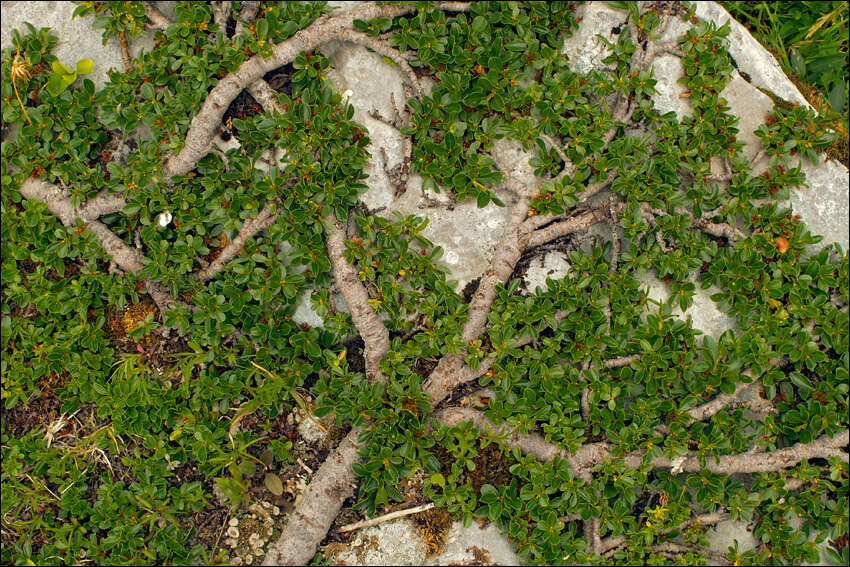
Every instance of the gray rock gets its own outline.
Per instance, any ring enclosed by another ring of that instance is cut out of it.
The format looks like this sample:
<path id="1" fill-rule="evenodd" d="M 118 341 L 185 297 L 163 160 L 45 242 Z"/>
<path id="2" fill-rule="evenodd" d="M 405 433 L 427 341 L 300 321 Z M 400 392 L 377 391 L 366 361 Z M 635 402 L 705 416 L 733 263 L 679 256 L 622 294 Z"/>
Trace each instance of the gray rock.
<path id="1" fill-rule="evenodd" d="M 823 242 L 813 246 L 818 249 L 833 242 L 838 242 L 846 252 L 850 246 L 850 192 L 848 188 L 848 169 L 834 160 L 825 160 L 816 166 L 807 159 L 802 159 L 802 169 L 806 176 L 807 188 L 792 190 L 790 201 L 786 205 L 790 205 L 795 213 L 800 214 L 812 234 L 824 236 Z"/>
<path id="2" fill-rule="evenodd" d="M 407 519 L 403 518 L 360 530 L 353 539 L 348 549 L 344 550 L 335 557 L 338 564 L 375 566 L 382 565 L 422 565 L 426 557 L 426 544 L 418 532 Z"/>
<path id="3" fill-rule="evenodd" d="M 538 287 L 542 292 L 547 289 L 546 279 L 557 280 L 563 278 L 568 274 L 570 267 L 567 257 L 563 252 L 557 251 L 553 251 L 534 258 L 529 264 L 525 277 L 528 292 L 533 293 Z"/>
<path id="4" fill-rule="evenodd" d="M 64 64 L 73 68 L 79 59 L 90 58 L 94 61 L 93 73 L 82 77 L 92 80 L 98 89 L 102 88 L 108 80 L 108 69 L 123 69 L 120 46 L 117 38 L 111 38 L 104 46 L 102 40 L 102 31 L 93 29 L 91 25 L 94 18 L 92 14 L 72 19 L 72 15 L 77 6 L 70 2 L 41 2 L 3 1 L 0 5 L 0 44 L 1 48 L 12 47 L 11 30 L 18 29 L 22 36 L 27 32 L 23 22 L 29 22 L 37 29 L 48 26 L 59 39 L 52 53 Z M 131 55 L 135 56 L 143 46 L 148 51 L 153 45 L 153 41 L 144 35 L 129 43 Z"/>
<path id="5" fill-rule="evenodd" d="M 719 523 L 714 527 L 708 530 L 706 536 L 708 540 L 710 549 L 725 554 L 730 546 L 733 546 L 735 541 L 737 541 L 739 554 L 751 550 L 755 548 L 758 542 L 748 530 L 746 522 L 738 520 L 726 520 Z"/>
<path id="6" fill-rule="evenodd" d="M 489 524 L 483 529 L 475 522 L 465 529 L 461 522 L 453 522 L 446 539 L 445 549 L 438 555 L 427 560 L 424 564 L 429 565 L 463 564 L 467 562 L 479 561 L 491 565 L 519 565 L 519 559 L 513 548 L 505 539 L 494 524 Z"/>
<path id="7" fill-rule="evenodd" d="M 718 26 L 730 22 L 730 32 L 728 38 L 730 55 L 739 71 L 747 74 L 751 83 L 756 86 L 770 90 L 777 95 L 790 102 L 796 102 L 805 106 L 810 106 L 806 100 L 799 91 L 785 75 L 777 61 L 747 30 L 744 26 L 732 18 L 724 8 L 715 2 L 696 2 L 696 15 L 701 18 L 714 21 Z"/>
<path id="8" fill-rule="evenodd" d="M 676 113 L 677 120 L 681 121 L 693 113 L 687 99 L 681 96 L 686 92 L 685 86 L 675 80 L 666 80 L 670 77 L 681 77 L 684 70 L 680 59 L 672 55 L 666 54 L 656 58 L 651 65 L 655 77 L 658 81 L 655 88 L 657 93 L 653 95 L 652 99 L 656 109 L 663 114 L 672 111 Z"/>
<path id="9" fill-rule="evenodd" d="M 692 327 L 717 340 L 724 331 L 735 328 L 736 318 L 731 317 L 719 310 L 714 302 L 710 299 L 711 295 L 722 291 L 714 285 L 703 291 L 697 283 L 693 304 L 683 313 L 678 305 L 673 305 L 672 313 L 683 319 L 690 316 Z M 654 274 L 637 275 L 638 280 L 647 287 L 647 294 L 650 299 L 664 303 L 670 296 L 669 287 L 663 282 L 657 279 Z M 690 281 L 695 282 L 696 278 L 692 277 Z"/>
<path id="10" fill-rule="evenodd" d="M 597 35 L 604 36 L 610 43 L 615 43 L 618 35 L 613 31 L 624 24 L 627 12 L 610 8 L 605 2 L 591 2 L 579 6 L 576 11 L 576 18 L 582 18 L 579 28 L 574 31 L 573 35 L 565 40 L 561 52 L 567 55 L 569 59 L 568 65 L 575 72 L 584 74 L 593 69 L 609 69 L 600 62 L 611 53 L 611 49 Z"/>

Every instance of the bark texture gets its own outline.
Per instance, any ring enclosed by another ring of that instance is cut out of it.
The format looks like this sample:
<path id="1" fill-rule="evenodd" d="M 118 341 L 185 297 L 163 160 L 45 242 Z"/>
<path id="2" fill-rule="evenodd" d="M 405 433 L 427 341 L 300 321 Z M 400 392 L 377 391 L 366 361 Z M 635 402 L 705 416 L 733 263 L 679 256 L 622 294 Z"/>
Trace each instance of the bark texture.
<path id="1" fill-rule="evenodd" d="M 305 565 L 309 563 L 316 551 L 318 544 L 323 539 L 340 510 L 345 499 L 352 495 L 354 475 L 350 468 L 359 459 L 357 438 L 361 432 L 362 428 L 354 428 L 322 464 L 301 496 L 299 504 L 291 513 L 288 521 L 277 542 L 269 546 L 263 565 Z"/>
<path id="2" fill-rule="evenodd" d="M 342 294 L 351 313 L 353 321 L 365 344 L 364 356 L 367 376 L 372 381 L 386 382 L 386 378 L 379 366 L 379 362 L 388 352 L 390 344 L 388 330 L 370 305 L 368 292 L 357 277 L 355 269 L 344 259 L 345 243 L 345 226 L 330 218 L 326 224 L 328 228 L 327 245 L 332 264 L 336 286 Z"/>
<path id="3" fill-rule="evenodd" d="M 617 458 L 613 454 L 614 446 L 606 442 L 587 444 L 574 453 L 564 451 L 535 433 L 524 435 L 520 434 L 507 424 L 496 425 L 477 410 L 470 408 L 451 407 L 436 413 L 435 417 L 440 423 L 449 426 L 468 420 L 481 432 L 491 432 L 506 438 L 507 445 L 532 455 L 542 461 L 552 461 L 556 456 L 566 459 L 576 474 L 585 477 L 597 465 L 608 459 L 615 458 L 622 460 L 628 468 L 640 468 L 643 463 L 643 453 L 633 453 Z M 836 457 L 848 463 L 848 454 L 843 450 L 850 440 L 849 430 L 842 430 L 834 436 L 824 435 L 808 444 L 798 443 L 791 447 L 766 453 L 746 453 L 735 455 L 724 455 L 717 458 L 708 457 L 703 467 L 695 453 L 689 453 L 679 465 L 679 471 L 693 473 L 707 470 L 720 474 L 724 474 L 777 472 L 796 465 L 804 459 Z M 673 468 L 674 462 L 666 458 L 655 458 L 648 464 L 652 469 Z"/>

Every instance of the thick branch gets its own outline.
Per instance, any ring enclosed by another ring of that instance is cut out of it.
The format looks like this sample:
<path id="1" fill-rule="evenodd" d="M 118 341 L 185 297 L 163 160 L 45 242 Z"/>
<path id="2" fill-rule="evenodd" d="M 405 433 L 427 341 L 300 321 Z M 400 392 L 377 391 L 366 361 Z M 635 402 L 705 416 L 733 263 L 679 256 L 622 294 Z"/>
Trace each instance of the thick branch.
<path id="1" fill-rule="evenodd" d="M 322 464 L 302 494 L 299 503 L 291 513 L 289 519 L 278 540 L 268 550 L 264 560 L 264 565 L 307 565 L 315 553 L 318 545 L 325 536 L 340 510 L 345 499 L 353 493 L 354 475 L 351 469 L 352 465 L 359 460 L 358 451 L 360 447 L 357 440 L 363 428 L 357 427 L 352 430 Z"/>
<path id="2" fill-rule="evenodd" d="M 848 454 L 840 448 L 847 446 L 850 436 L 847 429 L 831 437 L 823 436 L 808 444 L 798 443 L 792 447 L 767 453 L 749 453 L 719 456 L 717 461 L 712 457 L 708 457 L 703 468 L 695 453 L 689 453 L 682 462 L 677 462 L 680 471 L 694 473 L 706 469 L 719 474 L 776 472 L 795 465 L 804 459 L 837 457 L 844 462 L 848 462 Z M 506 437 L 508 446 L 533 455 L 541 461 L 549 461 L 558 456 L 567 460 L 577 475 L 589 471 L 598 464 L 613 457 L 613 445 L 606 442 L 586 444 L 573 454 L 559 449 L 535 433 L 521 435 L 507 424 L 496 426 L 477 409 L 452 407 L 439 412 L 434 416 L 444 425 L 454 425 L 463 421 L 471 421 L 475 427 L 484 432 L 490 431 Z M 642 454 L 636 452 L 617 459 L 622 459 L 628 468 L 639 468 L 642 463 Z M 672 468 L 672 460 L 664 458 L 656 458 L 651 461 L 650 468 Z"/>
<path id="3" fill-rule="evenodd" d="M 192 120 L 181 151 L 166 162 L 163 173 L 167 177 L 184 175 L 193 169 L 201 158 L 208 152 L 213 137 L 228 106 L 242 90 L 265 74 L 294 60 L 297 55 L 303 51 L 309 52 L 330 41 L 351 37 L 351 31 L 354 19 L 368 20 L 378 17 L 394 17 L 409 13 L 416 8 L 409 5 L 381 5 L 366 3 L 352 10 L 335 16 L 320 18 L 308 27 L 273 48 L 272 56 L 267 59 L 258 54 L 245 62 L 233 73 L 226 76 L 212 89 L 199 112 Z"/>
<path id="4" fill-rule="evenodd" d="M 216 37 L 221 37 L 225 36 L 226 30 L 226 25 L 230 12 L 230 2 L 222 0 L 214 0 L 210 3 L 211 11 L 212 9 L 213 20 L 217 27 Z"/>
<path id="5" fill-rule="evenodd" d="M 260 2 L 255 0 L 251 0 L 247 1 L 243 1 L 242 6 L 236 20 L 236 24 L 234 32 L 234 36 L 239 36 L 246 23 L 250 23 L 255 19 L 259 9 Z"/>
<path id="6" fill-rule="evenodd" d="M 551 241 L 558 237 L 584 230 L 596 222 L 603 220 L 594 210 L 589 210 L 580 213 L 568 219 L 551 224 L 543 228 L 535 230 L 529 235 L 527 243 L 528 248 L 539 246 Z"/>
<path id="7" fill-rule="evenodd" d="M 104 189 L 94 197 L 85 202 L 77 212 L 77 216 L 85 223 L 97 219 L 101 216 L 122 210 L 126 203 L 126 198 L 122 195 L 109 193 Z"/>
<path id="8" fill-rule="evenodd" d="M 491 421 L 480 411 L 472 408 L 452 407 L 440 410 L 432 415 L 440 423 L 446 426 L 451 427 L 468 420 L 483 433 L 490 433 L 504 438 L 505 444 L 510 448 L 518 448 L 524 453 L 534 455 L 539 461 L 550 461 L 559 455 L 566 458 L 566 453 L 561 451 L 538 434 L 534 433 L 523 435 L 515 431 L 513 427 L 505 423 L 498 426 Z"/>
<path id="9" fill-rule="evenodd" d="M 95 220 L 87 221 L 71 203 L 70 199 L 64 195 L 62 191 L 53 185 L 36 178 L 28 178 L 21 184 L 20 192 L 23 197 L 39 201 L 47 205 L 48 209 L 68 228 L 75 228 L 77 219 L 82 221 L 85 227 L 97 237 L 102 248 L 122 270 L 136 274 L 140 273 L 143 267 L 143 255 L 139 250 L 132 248 L 110 230 L 106 225 Z M 146 281 L 146 287 L 157 305 L 163 312 L 174 305 L 175 301 L 161 285 L 154 282 Z"/>
<path id="10" fill-rule="evenodd" d="M 737 399 L 740 394 L 749 384 L 740 383 L 736 386 L 736 390 L 731 394 L 719 394 L 711 400 L 699 406 L 692 408 L 686 412 L 694 421 L 704 421 L 715 415 L 732 402 Z"/>
<path id="11" fill-rule="evenodd" d="M 160 29 L 164 31 L 170 26 L 172 22 L 150 2 L 146 1 L 144 4 L 146 15 L 149 21 L 148 26 L 155 29 Z"/>
<path id="12" fill-rule="evenodd" d="M 489 268 L 481 278 L 477 289 L 469 304 L 468 317 L 462 329 L 461 340 L 467 342 L 474 340 L 483 332 L 486 319 L 496 295 L 495 284 L 504 283 L 510 276 L 525 247 L 520 229 L 522 221 L 527 215 L 529 200 L 527 196 L 522 196 L 514 206 L 509 217 L 504 237 L 492 260 Z M 431 397 L 431 403 L 435 406 L 457 387 L 464 363 L 463 359 L 464 353 L 448 354 L 442 357 L 437 366 L 425 382 L 422 389 Z"/>
<path id="13" fill-rule="evenodd" d="M 327 245 L 337 288 L 342 294 L 351 313 L 353 322 L 365 344 L 364 354 L 367 377 L 372 381 L 386 382 L 386 378 L 380 369 L 379 362 L 388 352 L 390 343 L 387 329 L 383 322 L 370 305 L 368 292 L 357 277 L 356 269 L 346 261 L 343 255 L 345 248 L 345 227 L 331 218 L 327 222 Z"/>

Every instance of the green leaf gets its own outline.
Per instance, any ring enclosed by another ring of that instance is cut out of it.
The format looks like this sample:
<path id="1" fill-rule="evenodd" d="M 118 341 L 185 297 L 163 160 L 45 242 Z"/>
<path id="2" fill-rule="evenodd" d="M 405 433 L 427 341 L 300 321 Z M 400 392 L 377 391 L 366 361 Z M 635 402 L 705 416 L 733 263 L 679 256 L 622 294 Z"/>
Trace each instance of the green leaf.
<path id="1" fill-rule="evenodd" d="M 74 74 L 74 70 L 64 65 L 59 61 L 57 60 L 52 63 L 52 68 L 54 73 L 61 74 Z"/>
<path id="2" fill-rule="evenodd" d="M 240 463 L 239 468 L 243 475 L 248 476 L 253 475 L 256 471 L 256 465 L 251 461 L 244 461 Z"/>
<path id="3" fill-rule="evenodd" d="M 264 18 L 258 21 L 255 29 L 257 33 L 257 39 L 265 39 L 268 35 L 268 21 Z"/>
<path id="4" fill-rule="evenodd" d="M 792 382 L 799 387 L 806 390 L 811 390 L 813 387 L 811 383 L 808 378 L 799 372 L 793 370 L 789 376 Z"/>
<path id="5" fill-rule="evenodd" d="M 153 100 L 155 97 L 155 91 L 151 83 L 143 83 L 140 89 L 140 93 L 145 100 Z"/>
<path id="6" fill-rule="evenodd" d="M 266 467 L 271 467 L 274 461 L 274 453 L 271 449 L 267 448 L 263 452 L 260 457 L 260 459 Z"/>
<path id="7" fill-rule="evenodd" d="M 55 96 L 59 94 L 65 87 L 63 86 L 62 75 L 58 74 L 54 74 L 50 76 L 46 85 L 46 89 Z"/>
<path id="8" fill-rule="evenodd" d="M 806 65 L 804 60 L 800 53 L 796 47 L 792 47 L 790 51 L 790 60 L 792 67 L 797 75 L 800 79 L 805 79 L 806 73 Z"/>
<path id="9" fill-rule="evenodd" d="M 847 99 L 846 84 L 842 84 L 841 82 L 837 82 L 831 90 L 828 98 L 830 105 L 835 112 L 842 113 Z"/>
<path id="10" fill-rule="evenodd" d="M 93 70 L 93 62 L 91 58 L 86 58 L 77 62 L 76 69 L 77 74 L 90 74 Z"/>
<path id="11" fill-rule="evenodd" d="M 480 15 L 475 17 L 472 23 L 471 28 L 474 34 L 481 34 L 488 28 L 487 19 Z"/>

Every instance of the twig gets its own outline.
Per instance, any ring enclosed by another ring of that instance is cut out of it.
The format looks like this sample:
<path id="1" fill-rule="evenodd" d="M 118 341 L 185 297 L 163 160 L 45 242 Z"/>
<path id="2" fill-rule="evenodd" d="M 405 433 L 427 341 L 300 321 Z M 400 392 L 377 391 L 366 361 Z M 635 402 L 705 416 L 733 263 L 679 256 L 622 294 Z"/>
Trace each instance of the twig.
<path id="1" fill-rule="evenodd" d="M 238 255 L 245 245 L 247 241 L 259 232 L 271 226 L 277 219 L 279 215 L 271 213 L 271 208 L 274 203 L 267 203 L 254 219 L 249 219 L 244 222 L 238 234 L 229 242 L 218 256 L 207 266 L 194 274 L 195 279 L 200 282 L 207 282 L 220 272 L 228 262 Z"/>
<path id="2" fill-rule="evenodd" d="M 146 1 L 144 4 L 146 15 L 149 21 L 148 26 L 155 29 L 160 29 L 165 31 L 172 23 L 164 14 L 150 2 Z"/>
<path id="3" fill-rule="evenodd" d="M 122 58 L 123 63 L 125 72 L 130 72 L 132 65 L 126 34 L 126 32 L 122 30 L 118 35 Z"/>
<path id="4" fill-rule="evenodd" d="M 215 553 L 220 540 L 230 519 L 232 516 L 233 507 L 231 505 L 230 509 L 230 513 L 226 516 L 224 521 L 218 533 L 217 539 L 212 547 L 212 552 Z"/>
<path id="5" fill-rule="evenodd" d="M 234 33 L 234 37 L 240 35 L 245 26 L 245 23 L 250 23 L 255 19 L 259 9 L 260 2 L 255 0 L 250 0 L 248 1 L 243 1 L 240 11 L 236 20 L 236 24 Z"/>
<path id="6" fill-rule="evenodd" d="M 312 476 L 315 472 L 309 467 L 298 457 L 295 458 L 297 462 L 308 474 Z"/>
<path id="7" fill-rule="evenodd" d="M 594 210 L 586 210 L 575 215 L 565 220 L 556 222 L 532 232 L 528 237 L 527 244 L 527 249 L 542 245 L 564 235 L 574 233 L 587 228 L 591 225 L 601 220 Z"/>
<path id="8" fill-rule="evenodd" d="M 575 166 L 565 153 L 565 148 L 562 148 L 553 138 L 542 132 L 538 136 L 553 148 L 562 160 L 563 160 L 564 164 L 563 168 L 553 180 L 554 181 L 560 181 L 564 176 L 571 175 L 574 173 Z"/>
<path id="9" fill-rule="evenodd" d="M 215 36 L 211 36 L 211 39 L 217 39 L 222 36 L 226 37 L 226 26 L 230 11 L 230 1 L 214 0 L 210 4 L 214 22 L 218 28 Z"/>
<path id="10" fill-rule="evenodd" d="M 613 198 L 609 201 L 608 210 L 610 218 L 610 223 L 612 242 L 612 255 L 608 273 L 610 275 L 614 274 L 617 270 L 620 247 L 619 226 L 614 204 Z"/>
<path id="11" fill-rule="evenodd" d="M 337 530 L 340 533 L 344 533 L 357 530 L 364 528 L 373 526 L 395 519 L 422 512 L 429 510 L 436 506 L 432 503 L 426 504 L 403 510 L 393 512 L 371 519 L 357 522 L 343 526 Z"/>

